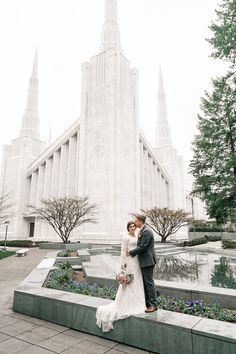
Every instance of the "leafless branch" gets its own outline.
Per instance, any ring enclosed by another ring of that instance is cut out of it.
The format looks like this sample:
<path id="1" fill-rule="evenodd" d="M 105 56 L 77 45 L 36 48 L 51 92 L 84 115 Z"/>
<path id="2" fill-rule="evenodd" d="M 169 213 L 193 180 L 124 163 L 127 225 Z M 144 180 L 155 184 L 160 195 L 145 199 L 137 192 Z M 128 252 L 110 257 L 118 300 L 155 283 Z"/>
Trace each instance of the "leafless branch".
<path id="1" fill-rule="evenodd" d="M 87 197 L 65 197 L 59 198 L 51 197 L 53 198 L 43 199 L 41 201 L 42 207 L 37 207 L 30 205 L 31 213 L 33 215 L 39 220 L 46 222 L 52 226 L 54 230 L 66 244 L 73 229 L 83 224 L 88 223 L 97 223 L 96 215 L 98 206 L 97 204 L 90 204 Z"/>

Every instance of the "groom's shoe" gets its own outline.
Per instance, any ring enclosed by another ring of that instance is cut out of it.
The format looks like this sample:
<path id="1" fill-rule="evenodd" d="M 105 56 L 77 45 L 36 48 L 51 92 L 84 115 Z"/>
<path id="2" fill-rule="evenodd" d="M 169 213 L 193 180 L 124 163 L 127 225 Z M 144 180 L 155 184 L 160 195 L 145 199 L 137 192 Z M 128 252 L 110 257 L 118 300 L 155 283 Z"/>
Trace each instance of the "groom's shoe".
<path id="1" fill-rule="evenodd" d="M 153 312 L 157 310 L 157 307 L 151 306 L 152 307 L 148 307 L 145 311 L 145 313 L 149 313 Z"/>

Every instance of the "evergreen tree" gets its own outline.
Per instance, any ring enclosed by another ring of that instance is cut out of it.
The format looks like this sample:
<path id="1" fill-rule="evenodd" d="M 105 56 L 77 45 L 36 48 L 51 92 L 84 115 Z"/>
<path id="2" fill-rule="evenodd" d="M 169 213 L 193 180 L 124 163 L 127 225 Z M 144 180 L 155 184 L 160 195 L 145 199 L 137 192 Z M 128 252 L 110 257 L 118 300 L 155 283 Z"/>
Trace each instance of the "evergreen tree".
<path id="1" fill-rule="evenodd" d="M 199 132 L 195 137 L 193 144 L 193 158 L 190 164 L 190 171 L 195 178 L 194 188 L 192 193 L 204 200 L 208 214 L 212 218 L 216 218 L 218 223 L 222 223 L 226 221 L 232 209 L 236 209 L 236 77 L 235 73 L 236 53 L 236 0 L 223 0 L 219 10 L 216 11 L 218 17 L 216 23 L 212 23 L 210 27 L 214 35 L 209 41 L 212 45 L 214 50 L 211 56 L 230 62 L 228 71 L 226 75 L 212 80 L 213 86 L 212 93 L 205 92 L 205 96 L 201 100 L 201 114 L 198 115 L 198 128 Z"/>

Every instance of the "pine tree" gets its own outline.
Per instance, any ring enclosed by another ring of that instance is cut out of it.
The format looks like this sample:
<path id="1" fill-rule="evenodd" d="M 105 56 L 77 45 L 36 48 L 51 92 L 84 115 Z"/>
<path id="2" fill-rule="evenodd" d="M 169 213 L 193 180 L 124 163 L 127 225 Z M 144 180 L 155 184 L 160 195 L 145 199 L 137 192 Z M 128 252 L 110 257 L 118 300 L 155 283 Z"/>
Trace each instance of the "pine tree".
<path id="1" fill-rule="evenodd" d="M 213 33 L 213 37 L 208 40 L 213 47 L 212 57 L 221 59 L 229 63 L 228 71 L 226 75 L 212 80 L 213 86 L 212 93 L 205 92 L 205 96 L 201 100 L 201 114 L 198 115 L 198 128 L 199 132 L 195 137 L 193 144 L 193 158 L 190 164 L 190 171 L 193 175 L 195 179 L 193 191 L 193 195 L 199 196 L 205 202 L 208 215 L 212 218 L 216 219 L 218 223 L 222 223 L 226 221 L 232 210 L 236 209 L 236 76 L 235 72 L 236 56 L 236 0 L 224 0 L 216 12 L 217 16 L 217 22 L 211 24 L 210 28 Z"/>

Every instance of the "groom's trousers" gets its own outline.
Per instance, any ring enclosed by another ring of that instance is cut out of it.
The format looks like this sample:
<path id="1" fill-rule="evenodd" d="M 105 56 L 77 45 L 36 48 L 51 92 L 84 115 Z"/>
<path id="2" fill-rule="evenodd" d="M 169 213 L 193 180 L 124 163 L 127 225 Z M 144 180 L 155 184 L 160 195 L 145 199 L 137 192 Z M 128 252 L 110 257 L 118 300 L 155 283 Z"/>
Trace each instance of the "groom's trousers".
<path id="1" fill-rule="evenodd" d="M 154 266 L 151 266 L 142 268 L 141 267 L 143 279 L 144 285 L 145 296 L 146 306 L 149 307 L 153 306 L 156 307 L 157 305 L 156 292 L 155 285 L 153 277 L 153 274 Z"/>

